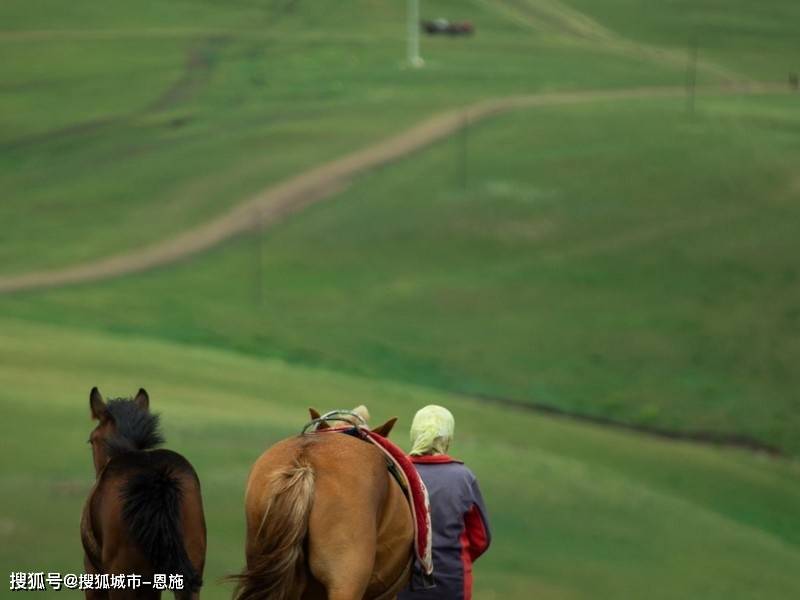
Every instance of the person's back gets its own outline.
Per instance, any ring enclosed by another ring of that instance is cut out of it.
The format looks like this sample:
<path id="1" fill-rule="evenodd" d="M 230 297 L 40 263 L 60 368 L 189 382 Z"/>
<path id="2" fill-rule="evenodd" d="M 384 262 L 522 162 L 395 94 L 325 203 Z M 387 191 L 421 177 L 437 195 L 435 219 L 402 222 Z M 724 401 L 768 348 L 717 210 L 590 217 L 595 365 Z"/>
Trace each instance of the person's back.
<path id="1" fill-rule="evenodd" d="M 415 566 L 409 588 L 400 593 L 399 600 L 470 600 L 472 585 L 472 563 L 489 547 L 490 537 L 486 508 L 475 476 L 462 462 L 454 459 L 445 453 L 452 438 L 454 422 L 448 410 L 435 406 L 429 406 L 419 411 L 412 426 L 412 442 L 414 447 L 410 456 L 427 488 L 430 502 L 433 539 L 434 588 L 426 588 L 420 570 Z"/>

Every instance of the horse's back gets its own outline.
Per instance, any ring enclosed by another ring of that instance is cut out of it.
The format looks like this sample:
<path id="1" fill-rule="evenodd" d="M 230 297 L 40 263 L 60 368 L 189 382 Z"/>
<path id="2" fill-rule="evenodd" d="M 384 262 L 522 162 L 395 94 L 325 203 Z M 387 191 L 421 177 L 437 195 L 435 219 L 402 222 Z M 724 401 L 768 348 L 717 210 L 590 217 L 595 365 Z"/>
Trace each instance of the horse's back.
<path id="1" fill-rule="evenodd" d="M 329 497 L 349 501 L 353 495 L 366 496 L 367 503 L 377 508 L 383 498 L 384 490 L 376 494 L 374 480 L 386 478 L 386 464 L 380 452 L 370 444 L 349 435 L 332 433 L 297 436 L 280 441 L 265 451 L 252 467 L 246 491 L 248 506 L 256 511 L 264 507 L 272 493 L 271 482 L 277 473 L 300 464 L 310 465 L 314 474 L 315 496 L 322 492 Z"/>
<path id="2" fill-rule="evenodd" d="M 102 477 L 124 477 L 134 471 L 158 469 L 167 469 L 177 475 L 184 475 L 199 480 L 196 472 L 192 465 L 183 455 L 168 449 L 157 449 L 153 450 L 127 452 L 111 458 L 103 471 Z"/>

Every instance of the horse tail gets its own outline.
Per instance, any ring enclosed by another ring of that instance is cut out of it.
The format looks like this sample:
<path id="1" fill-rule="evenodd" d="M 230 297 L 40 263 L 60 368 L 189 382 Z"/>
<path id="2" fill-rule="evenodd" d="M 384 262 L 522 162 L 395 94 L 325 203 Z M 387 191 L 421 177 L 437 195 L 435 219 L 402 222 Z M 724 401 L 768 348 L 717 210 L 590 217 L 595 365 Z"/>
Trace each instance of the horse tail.
<path id="1" fill-rule="evenodd" d="M 130 477 L 123 488 L 123 515 L 134 541 L 157 572 L 167 574 L 178 574 L 183 576 L 183 590 L 178 596 L 188 597 L 202 586 L 202 578 L 190 561 L 185 548 L 181 523 L 181 505 L 183 490 L 180 480 L 168 465 L 158 465 L 153 468 L 137 472 Z"/>
<path id="2" fill-rule="evenodd" d="M 305 554 L 304 543 L 308 530 L 308 522 L 314 494 L 314 472 L 312 466 L 302 457 L 295 460 L 294 464 L 273 474 L 270 484 L 270 493 L 258 531 L 251 542 L 246 568 L 239 574 L 232 577 L 239 582 L 233 596 L 234 600 L 291 600 L 299 597 L 305 586 Z"/>

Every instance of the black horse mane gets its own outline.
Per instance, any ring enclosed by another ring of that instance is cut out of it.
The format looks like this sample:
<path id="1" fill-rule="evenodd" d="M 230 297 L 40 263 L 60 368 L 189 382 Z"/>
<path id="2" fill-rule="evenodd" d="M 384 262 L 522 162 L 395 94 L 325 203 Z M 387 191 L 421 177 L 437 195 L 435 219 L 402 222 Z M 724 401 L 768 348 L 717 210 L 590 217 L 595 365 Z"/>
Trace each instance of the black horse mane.
<path id="1" fill-rule="evenodd" d="M 153 448 L 161 444 L 165 441 L 159 429 L 159 417 L 139 407 L 134 400 L 130 399 L 119 398 L 108 401 L 106 409 L 116 425 L 116 432 L 106 440 L 110 455 L 114 456 L 128 452 L 145 450 Z"/>

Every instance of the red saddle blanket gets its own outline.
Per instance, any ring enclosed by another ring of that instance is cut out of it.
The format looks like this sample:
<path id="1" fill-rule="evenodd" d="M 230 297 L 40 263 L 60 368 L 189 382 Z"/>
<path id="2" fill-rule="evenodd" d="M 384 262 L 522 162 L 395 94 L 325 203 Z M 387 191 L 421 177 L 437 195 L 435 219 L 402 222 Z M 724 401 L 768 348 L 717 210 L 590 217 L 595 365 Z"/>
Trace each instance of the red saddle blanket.
<path id="1" fill-rule="evenodd" d="M 364 438 L 378 447 L 397 468 L 396 472 L 405 480 L 405 486 L 411 509 L 415 527 L 415 550 L 416 556 L 424 572 L 429 575 L 433 572 L 432 553 L 432 536 L 428 492 L 422 480 L 413 464 L 402 450 L 388 439 L 378 434 L 365 429 L 360 429 Z"/>
<path id="2" fill-rule="evenodd" d="M 315 433 L 330 432 L 340 432 L 354 435 L 374 445 L 385 455 L 392 471 L 398 479 L 400 484 L 408 498 L 414 524 L 415 535 L 414 540 L 414 551 L 419 564 L 426 575 L 431 575 L 433 571 L 432 550 L 432 536 L 429 501 L 427 489 L 413 464 L 408 458 L 402 449 L 386 438 L 364 427 L 342 428 L 338 427 L 318 430 Z"/>

